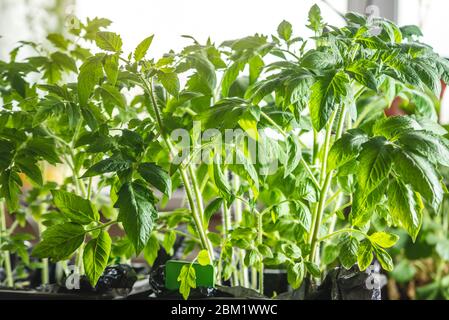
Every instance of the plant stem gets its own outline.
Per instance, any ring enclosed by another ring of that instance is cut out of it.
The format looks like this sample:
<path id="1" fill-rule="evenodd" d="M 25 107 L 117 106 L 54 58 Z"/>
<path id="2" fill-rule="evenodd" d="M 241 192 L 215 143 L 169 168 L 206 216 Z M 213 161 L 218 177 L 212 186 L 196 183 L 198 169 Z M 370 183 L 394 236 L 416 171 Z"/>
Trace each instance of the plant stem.
<path id="1" fill-rule="evenodd" d="M 42 261 L 42 273 L 41 277 L 42 285 L 48 285 L 49 283 L 49 263 L 48 258 L 43 258 Z"/>
<path id="2" fill-rule="evenodd" d="M 9 287 L 14 287 L 14 282 L 12 270 L 11 265 L 10 253 L 8 250 L 4 250 L 6 251 L 3 251 L 4 259 L 4 264 L 6 276 L 6 285 Z M 0 234 L 7 231 L 6 220 L 6 214 L 3 201 L 0 201 Z M 0 239 L 0 245 L 1 243 L 1 237 Z"/>
<path id="3" fill-rule="evenodd" d="M 48 285 L 49 283 L 49 262 L 48 258 L 43 258 L 42 261 L 41 275 L 41 279 L 42 285 Z M 41 233 L 43 232 L 45 227 L 39 222 L 38 223 L 38 228 L 39 234 L 43 234 Z"/>
<path id="4" fill-rule="evenodd" d="M 363 232 L 357 229 L 345 228 L 346 229 L 341 229 L 327 235 L 319 239 L 318 238 L 318 242 L 321 242 L 333 237 L 340 234 L 345 233 L 355 233 L 365 236 L 363 237 L 367 237 L 367 235 Z"/>
<path id="5" fill-rule="evenodd" d="M 202 248 L 208 250 L 210 260 L 213 262 L 214 258 L 213 250 L 207 238 L 206 233 L 204 230 L 202 220 L 202 212 L 199 213 L 196 205 L 194 199 L 193 193 L 191 188 L 189 179 L 186 170 L 180 165 L 178 169 L 180 173 L 188 199 L 195 225 L 198 233 L 200 237 Z M 152 106 L 155 113 L 157 122 L 159 127 L 159 131 L 168 148 L 171 155 L 175 156 L 174 147 L 166 134 L 165 130 L 157 103 L 153 93 L 152 84 L 147 82 L 141 75 L 140 78 L 147 92 L 150 97 Z"/>
<path id="6" fill-rule="evenodd" d="M 336 109 L 333 113 L 326 129 L 326 133 L 324 145 L 324 150 L 321 161 L 320 181 L 320 185 L 323 186 L 327 172 L 327 160 L 330 148 L 330 145 L 332 133 L 333 124 L 335 120 L 337 113 L 338 113 L 338 109 Z"/>
<path id="7" fill-rule="evenodd" d="M 252 289 L 257 290 L 257 270 L 254 266 L 252 267 L 251 268 L 251 287 Z"/>
<path id="8" fill-rule="evenodd" d="M 258 245 L 261 245 L 263 241 L 263 220 L 262 222 L 263 215 L 260 213 L 258 213 L 257 218 L 257 241 Z M 264 265 L 262 259 L 259 263 L 259 271 L 258 269 L 259 277 L 259 284 L 258 289 L 259 287 L 259 293 L 263 295 L 264 293 Z"/>
<path id="9" fill-rule="evenodd" d="M 202 231 L 205 233 L 205 240 L 207 247 L 204 247 L 208 250 L 209 254 L 213 254 L 213 252 L 212 245 L 210 241 L 207 237 L 207 230 L 204 230 L 203 224 L 204 218 L 204 207 L 202 193 L 202 189 L 199 183 L 198 182 L 195 171 L 193 169 L 193 164 L 189 164 L 187 167 L 191 177 L 192 184 L 196 198 L 196 202 L 198 207 L 198 213 L 200 217 Z"/>
<path id="10" fill-rule="evenodd" d="M 201 217 L 204 218 L 204 210 L 203 199 L 202 195 L 196 175 L 192 167 L 192 165 L 188 165 L 188 167 L 187 168 L 191 178 L 192 184 L 196 198 L 196 202 L 198 206 L 199 212 L 201 213 Z"/>
<path id="11" fill-rule="evenodd" d="M 341 191 L 340 189 L 338 190 L 330 197 L 329 198 L 326 202 L 326 207 L 332 203 L 336 198 L 337 200 L 337 197 L 341 196 Z"/>
<path id="12" fill-rule="evenodd" d="M 228 238 L 228 231 L 230 230 L 229 213 L 229 209 L 227 204 L 226 201 L 223 201 L 223 211 L 222 215 L 223 233 L 223 238 L 226 239 Z"/>
<path id="13" fill-rule="evenodd" d="M 312 160 L 312 164 L 315 165 L 317 161 L 318 157 L 319 146 L 318 139 L 318 133 L 316 129 L 314 127 L 313 129 L 313 147 Z"/>
<path id="14" fill-rule="evenodd" d="M 317 242 L 320 229 L 325 207 L 328 192 L 332 181 L 333 175 L 333 170 L 329 171 L 326 175 L 327 165 L 326 167 L 328 153 L 330 148 L 330 138 L 334 121 L 338 110 L 337 108 L 328 125 L 327 129 L 324 154 L 322 162 L 320 180 L 325 176 L 322 188 L 321 189 L 319 202 L 314 219 L 315 220 L 313 225 L 311 241 L 311 250 L 308 259 L 311 263 L 315 261 L 315 255 L 317 250 L 318 240 Z M 341 112 L 337 128 L 336 139 L 340 138 L 342 134 L 343 126 L 344 121 L 346 112 L 346 105 L 344 104 L 341 109 Z"/>
<path id="15" fill-rule="evenodd" d="M 333 214 L 337 213 L 339 211 L 343 210 L 348 207 L 352 205 L 352 202 L 351 201 L 341 206 L 336 208 L 332 213 Z"/>
<path id="16" fill-rule="evenodd" d="M 204 231 L 202 219 L 200 218 L 196 205 L 194 201 L 193 195 L 187 174 L 186 169 L 179 168 L 184 185 L 187 197 L 188 197 L 189 203 L 192 213 L 195 225 L 200 237 L 202 248 L 208 250 L 209 256 L 212 262 L 214 260 L 213 249 L 209 246 L 209 242 L 206 235 Z"/>
<path id="17" fill-rule="evenodd" d="M 118 223 L 118 221 L 117 221 L 113 220 L 115 221 L 110 221 L 106 223 L 100 225 L 87 230 L 86 229 L 86 233 L 88 233 L 96 230 L 103 229 L 114 224 Z"/>
<path id="18" fill-rule="evenodd" d="M 77 254 L 75 263 L 77 268 L 80 275 L 84 274 L 83 262 L 84 244 L 84 242 L 78 249 L 78 254 Z"/>
<path id="19" fill-rule="evenodd" d="M 229 235 L 229 230 L 231 230 L 231 218 L 230 209 L 227 204 L 225 200 L 223 203 L 223 211 L 222 215 L 223 221 L 222 226 L 223 224 L 223 237 L 227 242 Z M 231 286 L 238 286 L 239 284 L 237 269 L 235 268 L 232 273 L 231 284 Z M 231 265 L 235 265 L 235 258 L 233 253 L 230 259 L 231 259 Z"/>
<path id="20" fill-rule="evenodd" d="M 89 200 L 91 199 L 92 187 L 92 183 L 93 179 L 91 176 L 89 179 L 88 186 L 87 195 L 87 199 Z"/>
<path id="21" fill-rule="evenodd" d="M 332 174 L 327 174 L 322 188 L 320 194 L 320 198 L 318 206 L 316 211 L 316 215 L 315 222 L 313 226 L 311 241 L 311 250 L 309 256 L 309 261 L 312 262 L 315 260 L 315 256 L 317 244 L 317 239 L 319 231 L 324 210 L 326 196 L 332 179 Z"/>
<path id="22" fill-rule="evenodd" d="M 249 287 L 248 274 L 248 269 L 244 263 L 244 249 L 237 249 L 237 257 L 239 266 L 240 280 L 240 284 L 244 287 Z M 237 227 L 240 226 L 242 219 L 242 201 L 236 198 L 234 202 L 234 219 Z M 238 175 L 233 175 L 233 189 L 237 194 L 240 187 L 240 179 Z"/>

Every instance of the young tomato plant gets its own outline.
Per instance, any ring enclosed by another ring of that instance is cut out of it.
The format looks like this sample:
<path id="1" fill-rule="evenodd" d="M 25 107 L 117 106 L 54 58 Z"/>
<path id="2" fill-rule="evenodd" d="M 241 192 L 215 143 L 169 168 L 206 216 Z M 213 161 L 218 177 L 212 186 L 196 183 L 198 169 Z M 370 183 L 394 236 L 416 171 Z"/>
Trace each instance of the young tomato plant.
<path id="1" fill-rule="evenodd" d="M 447 80 L 448 63 L 429 48 L 412 40 L 418 32 L 412 27 L 399 28 L 387 20 L 378 20 L 383 29 L 378 36 L 371 35 L 365 17 L 354 14 L 345 15 L 349 26 L 339 29 L 325 25 L 320 16 L 318 7 L 312 7 L 309 16 L 309 26 L 315 33 L 315 48 L 306 51 L 302 45 L 297 52 L 292 51 L 292 42 L 299 40 L 291 37 L 291 26 L 284 21 L 279 27 L 279 36 L 273 53 L 287 57 L 264 68 L 268 76 L 248 87 L 244 97 L 260 107 L 261 124 L 268 123 L 284 136 L 288 156 L 282 171 L 265 179 L 264 200 L 269 206 L 263 229 L 270 232 L 264 242 L 274 249 L 274 258 L 265 259 L 266 264 L 285 265 L 288 271 L 290 285 L 299 286 L 307 273 L 318 278 L 321 272 L 338 257 L 343 267 L 350 268 L 356 263 L 362 271 L 369 266 L 375 256 L 385 270 L 393 269 L 392 260 L 386 249 L 394 245 L 398 237 L 392 233 L 372 230 L 371 220 L 379 218 L 404 229 L 415 240 L 422 223 L 423 209 L 427 207 L 436 212 L 440 211 L 444 191 L 437 165 L 445 165 L 448 143 L 444 136 L 447 131 L 434 122 L 433 100 L 424 97 L 440 95 L 440 79 Z M 386 118 L 383 111 L 398 94 L 411 96 L 417 109 L 416 115 Z M 289 139 L 300 140 L 295 145 L 302 145 L 302 162 L 298 161 Z M 309 149 L 300 136 L 309 132 L 313 133 L 313 144 Z"/>
<path id="2" fill-rule="evenodd" d="M 414 241 L 421 227 L 425 207 L 439 213 L 445 189 L 440 182 L 439 165 L 448 165 L 449 143 L 443 136 L 447 131 L 435 123 L 434 97 L 439 95 L 441 79 L 449 80 L 449 63 L 426 46 L 414 40 L 419 34 L 415 27 L 400 28 L 388 20 L 375 19 L 381 31 L 374 36 L 367 18 L 351 13 L 346 15 L 347 26 L 338 28 L 325 24 L 316 5 L 309 12 L 308 28 L 315 34 L 310 40 L 293 36 L 293 25 L 283 20 L 274 36 L 254 35 L 216 45 L 209 40 L 203 45 L 191 36 L 193 42 L 178 53 L 171 51 L 159 58 L 149 58 L 154 36 L 146 37 L 130 55 L 122 51 L 122 39 L 118 34 L 104 30 L 111 22 L 105 19 L 89 20 L 71 35 L 48 35 L 53 50 L 31 43 L 21 43 L 38 53 L 18 63 L 21 46 L 12 52 L 10 62 L 0 62 L 0 82 L 3 104 L 0 115 L 1 175 L 1 195 L 10 214 L 20 212 L 19 197 L 24 176 L 33 183 L 39 210 L 33 217 L 41 227 L 40 243 L 33 248 L 33 257 L 67 262 L 75 255 L 75 263 L 94 287 L 107 264 L 130 259 L 142 252 L 151 265 L 162 247 L 171 255 L 178 236 L 185 238 L 184 257 L 199 249 L 195 261 L 215 266 L 217 283 L 225 281 L 264 292 L 264 268 L 286 269 L 290 286 L 298 288 L 306 277 L 312 281 L 321 277 L 338 256 L 342 267 L 365 270 L 375 257 L 386 271 L 394 268 L 388 250 L 398 239 L 397 235 L 371 222 L 381 220 L 405 230 Z M 179 276 L 180 291 L 186 299 L 196 284 L 196 274 L 192 263 L 183 267 Z M 397 96 L 410 99 L 410 115 L 386 118 L 384 111 Z M 41 173 L 43 164 L 62 166 L 68 171 L 62 182 L 51 186 Z M 185 201 L 175 211 L 164 211 L 163 207 L 178 189 L 183 191 Z M 125 236 L 119 239 L 110 237 L 111 227 L 123 228 Z M 215 216 L 219 211 L 222 219 L 217 226 Z M 2 234 L 9 232 L 3 223 Z"/>

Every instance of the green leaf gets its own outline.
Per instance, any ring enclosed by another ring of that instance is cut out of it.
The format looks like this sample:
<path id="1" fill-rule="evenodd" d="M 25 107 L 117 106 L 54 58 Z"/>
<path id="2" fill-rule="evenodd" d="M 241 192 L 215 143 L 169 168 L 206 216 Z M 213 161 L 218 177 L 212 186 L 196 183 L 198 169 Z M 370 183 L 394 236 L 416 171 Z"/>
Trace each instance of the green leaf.
<path id="1" fill-rule="evenodd" d="M 113 22 L 109 20 L 104 18 L 95 18 L 93 19 L 88 19 L 87 24 L 85 27 L 86 33 L 85 38 L 89 39 L 90 40 L 95 40 L 97 33 L 101 28 L 105 28 L 109 26 L 109 25 Z"/>
<path id="2" fill-rule="evenodd" d="M 51 33 L 47 36 L 47 40 L 48 40 L 56 47 L 62 49 L 67 49 L 69 42 L 64 37 L 64 36 L 58 33 Z"/>
<path id="3" fill-rule="evenodd" d="M 293 243 L 282 244 L 281 247 L 282 251 L 288 258 L 296 260 L 301 258 L 302 256 L 302 252 L 300 247 Z"/>
<path id="4" fill-rule="evenodd" d="M 0 178 L 0 195 L 5 198 L 7 207 L 10 212 L 16 212 L 19 208 L 19 203 L 20 187 L 23 185 L 20 178 L 16 171 L 9 169 L 2 172 Z"/>
<path id="5" fill-rule="evenodd" d="M 225 71 L 223 75 L 221 87 L 221 93 L 222 97 L 228 97 L 229 90 L 241 71 L 243 71 L 244 68 L 246 64 L 246 61 L 243 61 L 240 60 L 236 61 L 228 67 Z"/>
<path id="6" fill-rule="evenodd" d="M 364 47 L 369 49 L 378 50 L 383 50 L 387 49 L 387 45 L 382 39 L 377 36 L 368 36 L 370 37 L 358 38 L 355 39 L 356 43 L 360 44 Z"/>
<path id="7" fill-rule="evenodd" d="M 332 53 L 325 51 L 320 51 L 312 49 L 312 50 L 306 52 L 301 58 L 300 62 L 300 66 L 307 69 L 316 70 L 320 70 L 328 68 L 332 66 L 336 63 L 336 59 Z"/>
<path id="8" fill-rule="evenodd" d="M 341 247 L 335 244 L 329 243 L 331 244 L 326 244 L 324 247 L 322 255 L 322 262 L 324 265 L 328 265 L 335 261 L 339 256 Z"/>
<path id="9" fill-rule="evenodd" d="M 377 259 L 381 265 L 384 270 L 388 271 L 388 272 L 393 270 L 394 267 L 392 259 L 390 255 L 383 249 L 379 247 L 375 246 L 374 245 L 374 250 L 376 254 Z"/>
<path id="10" fill-rule="evenodd" d="M 291 174 L 296 168 L 299 164 L 302 157 L 301 148 L 298 139 L 290 135 L 289 135 L 285 143 L 286 143 L 286 155 L 284 163 L 284 178 L 285 178 Z"/>
<path id="11" fill-rule="evenodd" d="M 223 198 L 217 198 L 212 201 L 209 204 L 205 209 L 204 212 L 204 224 L 207 226 L 209 223 L 211 217 L 217 212 L 218 212 L 223 204 Z"/>
<path id="12" fill-rule="evenodd" d="M 265 66 L 264 60 L 259 56 L 261 55 L 255 55 L 248 61 L 249 69 L 249 84 L 251 84 L 255 83 L 257 79 L 260 75 L 263 70 L 264 64 Z"/>
<path id="13" fill-rule="evenodd" d="M 97 55 L 92 57 L 87 60 L 83 64 L 80 68 L 80 72 L 78 76 L 78 95 L 81 106 L 86 106 L 89 98 L 95 87 L 103 77 L 103 68 L 102 61 L 103 55 Z"/>
<path id="14" fill-rule="evenodd" d="M 69 259 L 70 257 L 79 247 L 83 243 L 85 235 L 85 231 L 82 225 L 74 223 L 66 223 L 54 225 L 46 229 L 42 234 L 42 239 L 40 243 L 34 247 L 32 255 L 39 258 L 51 258 L 56 261 L 65 260 Z"/>
<path id="15" fill-rule="evenodd" d="M 381 137 L 375 137 L 362 145 L 362 149 L 358 158 L 360 164 L 359 165 L 356 175 L 358 184 L 361 189 L 361 192 L 369 193 L 377 188 L 382 181 L 389 175 L 392 163 L 392 152 L 393 148 L 385 138 Z"/>
<path id="16" fill-rule="evenodd" d="M 366 270 L 371 263 L 373 259 L 373 252 L 372 254 L 373 249 L 371 244 L 368 239 L 367 241 L 366 239 L 360 242 L 359 248 L 357 254 L 357 260 L 359 267 L 360 270 L 362 271 Z"/>
<path id="17" fill-rule="evenodd" d="M 151 191 L 146 188 L 139 183 L 135 182 L 127 182 L 119 189 L 117 204 L 119 208 L 119 216 L 118 220 L 122 223 L 127 235 L 132 242 L 137 254 L 140 253 L 147 243 L 151 235 L 157 215 L 157 211 L 153 203 L 154 200 Z"/>
<path id="18" fill-rule="evenodd" d="M 119 71 L 119 59 L 117 55 L 116 54 L 112 54 L 110 55 L 106 55 L 103 62 L 103 67 L 109 82 L 113 86 L 115 86 L 118 77 Z"/>
<path id="19" fill-rule="evenodd" d="M 275 79 L 270 79 L 262 81 L 259 81 L 250 86 L 245 94 L 245 98 L 248 99 L 252 100 L 253 104 L 257 104 L 264 99 L 264 97 L 270 94 L 276 89 L 280 86 L 281 82 L 279 78 L 273 78 Z"/>
<path id="20" fill-rule="evenodd" d="M 0 171 L 2 171 L 6 169 L 10 166 L 15 154 L 15 145 L 14 143 L 7 140 L 0 139 L 0 147 L 2 151 L 0 154 Z"/>
<path id="21" fill-rule="evenodd" d="M 144 249 L 143 254 L 144 252 L 144 257 L 148 264 L 151 266 L 155 263 L 154 262 L 158 256 L 159 250 L 160 250 L 160 246 L 159 242 L 154 234 L 152 234 Z"/>
<path id="22" fill-rule="evenodd" d="M 143 40 L 136 48 L 134 52 L 134 57 L 136 61 L 139 61 L 144 58 L 153 40 L 154 36 L 155 35 L 151 35 Z"/>
<path id="23" fill-rule="evenodd" d="M 353 196 L 353 200 L 351 214 L 350 216 L 352 225 L 362 227 L 366 225 L 369 221 L 373 214 L 376 206 L 381 202 L 387 190 L 387 180 L 383 180 L 385 181 L 380 182 L 377 188 L 369 192 L 364 191 L 357 183 L 355 189 Z"/>
<path id="24" fill-rule="evenodd" d="M 180 89 L 180 85 L 179 81 L 178 76 L 175 72 L 163 73 L 165 72 L 158 72 L 158 79 L 166 90 L 167 90 L 167 92 L 173 96 L 177 97 L 179 93 Z"/>
<path id="25" fill-rule="evenodd" d="M 383 118 L 377 121 L 373 127 L 373 135 L 380 135 L 385 137 L 389 140 L 393 140 L 405 132 L 422 130 L 422 126 L 413 118 L 408 116 L 392 116 L 394 117 Z"/>
<path id="26" fill-rule="evenodd" d="M 408 132 L 399 136 L 398 143 L 408 150 L 428 159 L 432 163 L 436 164 L 438 163 L 445 166 L 449 166 L 449 149 L 447 145 L 443 143 L 439 137 L 435 136 L 428 132 L 424 131 L 417 131 L 413 132 Z"/>
<path id="27" fill-rule="evenodd" d="M 265 258 L 273 258 L 273 253 L 270 247 L 264 244 L 259 244 L 257 247 L 257 249 L 261 255 Z"/>
<path id="28" fill-rule="evenodd" d="M 423 84 L 433 92 L 436 96 L 440 96 L 441 90 L 441 79 L 439 74 L 436 68 L 431 65 L 428 60 L 417 58 L 419 59 L 414 59 L 410 62 L 413 69 L 417 74 Z"/>
<path id="29" fill-rule="evenodd" d="M 120 93 L 119 89 L 114 86 L 107 84 L 103 84 L 100 88 L 101 95 L 104 101 L 110 103 L 114 106 L 118 106 L 120 108 L 125 109 L 126 107 L 126 100 L 124 96 Z"/>
<path id="30" fill-rule="evenodd" d="M 396 235 L 391 233 L 383 232 L 375 232 L 369 236 L 369 239 L 374 243 L 379 246 L 383 248 L 389 248 L 395 245 L 398 240 L 399 240 L 399 236 Z"/>
<path id="31" fill-rule="evenodd" d="M 88 242 L 84 249 L 83 258 L 84 268 L 88 279 L 91 285 L 94 286 L 96 285 L 99 278 L 102 274 L 107 265 L 109 257 L 111 250 L 111 239 L 109 235 L 106 231 L 102 230 L 97 237 L 93 239 Z"/>
<path id="32" fill-rule="evenodd" d="M 193 265 L 184 265 L 182 268 L 180 273 L 177 279 L 180 284 L 179 291 L 182 295 L 185 301 L 189 297 L 191 288 L 196 288 L 196 273 L 194 268 Z"/>
<path id="33" fill-rule="evenodd" d="M 292 33 L 292 26 L 288 21 L 284 20 L 279 24 L 277 30 L 279 37 L 286 41 L 290 40 Z"/>
<path id="34" fill-rule="evenodd" d="M 244 258 L 244 263 L 246 267 L 254 266 L 261 260 L 261 256 L 260 256 L 258 251 L 254 249 L 248 249 Z"/>
<path id="35" fill-rule="evenodd" d="M 112 157 L 107 159 L 102 160 L 92 166 L 83 174 L 82 178 L 90 177 L 107 173 L 112 172 L 117 172 L 125 170 L 130 168 L 132 164 L 130 161 L 125 160 L 118 157 Z"/>
<path id="36" fill-rule="evenodd" d="M 349 236 L 344 238 L 343 242 L 341 244 L 341 248 L 339 257 L 340 261 L 344 268 L 348 269 L 349 270 L 357 261 L 357 255 L 359 247 L 359 242 L 355 237 Z"/>
<path id="37" fill-rule="evenodd" d="M 167 196 L 170 196 L 172 187 L 171 179 L 168 173 L 160 167 L 154 163 L 141 163 L 138 168 L 139 173 L 145 180 Z"/>
<path id="38" fill-rule="evenodd" d="M 144 151 L 145 147 L 144 145 L 144 141 L 141 136 L 138 132 L 129 130 L 127 129 L 123 129 L 122 132 L 121 136 L 118 143 L 129 147 L 134 150 L 137 154 L 139 154 Z"/>
<path id="39" fill-rule="evenodd" d="M 205 266 L 210 264 L 210 260 L 209 255 L 207 250 L 203 249 L 198 254 L 197 258 L 200 265 Z"/>
<path id="40" fill-rule="evenodd" d="M 415 25 L 406 25 L 399 28 L 404 38 L 410 38 L 413 36 L 419 37 L 423 36 L 423 35 L 419 27 Z"/>
<path id="41" fill-rule="evenodd" d="M 50 163 L 54 165 L 61 162 L 58 155 L 56 151 L 56 146 L 54 141 L 52 138 L 36 137 L 31 140 L 27 142 L 26 149 L 31 152 L 37 156 L 41 157 Z"/>
<path id="42" fill-rule="evenodd" d="M 297 262 L 299 263 L 289 264 L 287 267 L 287 279 L 292 288 L 295 289 L 299 288 L 302 283 L 304 278 L 305 270 L 303 262 Z"/>
<path id="43" fill-rule="evenodd" d="M 112 32 L 98 32 L 96 36 L 96 43 L 99 48 L 103 50 L 116 52 L 120 52 L 122 48 L 122 40 L 120 36 L 119 35 Z"/>
<path id="44" fill-rule="evenodd" d="M 388 202 L 390 213 L 394 223 L 404 228 L 414 241 L 415 240 L 421 227 L 422 221 L 422 211 L 417 204 L 416 196 L 408 185 L 403 184 L 401 181 L 394 181 L 390 183 L 388 191 Z"/>
<path id="45" fill-rule="evenodd" d="M 301 201 L 297 200 L 291 202 L 290 209 L 293 217 L 296 218 L 299 223 L 307 232 L 311 229 L 312 217 L 309 207 L 304 203 Z"/>
<path id="46" fill-rule="evenodd" d="M 51 54 L 51 58 L 56 64 L 60 66 L 60 68 L 77 73 L 78 71 L 75 60 L 67 55 L 63 53 L 59 52 L 55 52 Z"/>
<path id="47" fill-rule="evenodd" d="M 313 277 L 318 278 L 321 276 L 321 272 L 318 266 L 314 263 L 307 261 L 305 261 L 305 266 L 308 271 Z"/>
<path id="48" fill-rule="evenodd" d="M 437 211 L 443 199 L 443 190 L 439 179 L 434 167 L 426 159 L 422 157 L 404 150 L 397 150 L 394 155 L 395 171 L 405 183 L 412 185 L 414 190 L 419 192 L 431 205 Z"/>
<path id="49" fill-rule="evenodd" d="M 95 207 L 93 203 L 72 193 L 61 190 L 52 190 L 53 201 L 56 207 L 68 218 L 74 222 L 85 225 L 89 224 L 100 219 L 98 211 Z"/>
<path id="50" fill-rule="evenodd" d="M 206 56 L 198 53 L 188 55 L 188 61 L 193 68 L 197 70 L 196 77 L 191 77 L 188 82 L 189 88 L 190 89 L 190 81 L 195 81 L 192 79 L 198 80 L 200 85 L 207 88 L 210 93 L 213 91 L 216 85 L 216 73 L 214 65 L 209 61 Z M 195 91 L 197 90 L 190 90 Z"/>
<path id="51" fill-rule="evenodd" d="M 346 132 L 342 137 L 333 144 L 329 152 L 327 170 L 330 171 L 340 167 L 348 163 L 357 158 L 361 149 L 363 144 L 368 141 L 368 137 L 362 130 L 358 129 L 351 129 Z"/>
<path id="52" fill-rule="evenodd" d="M 240 164 L 243 166 L 246 178 L 248 179 L 246 179 L 250 185 L 255 197 L 257 198 L 259 191 L 259 177 L 255 168 L 252 162 L 240 149 L 236 149 L 235 151 L 236 159 L 236 164 Z"/>
<path id="53" fill-rule="evenodd" d="M 377 92 L 378 84 L 376 79 L 372 70 L 378 67 L 374 63 L 369 60 L 363 59 L 358 59 L 346 67 L 346 71 L 357 81 L 364 86 L 373 90 Z"/>
<path id="54" fill-rule="evenodd" d="M 218 163 L 214 163 L 217 161 L 214 161 L 213 166 L 213 177 L 215 184 L 219 190 L 223 198 L 225 198 L 229 203 L 232 197 L 232 191 L 230 186 L 221 169 L 221 167 Z"/>
<path id="55" fill-rule="evenodd" d="M 258 141 L 259 137 L 257 126 L 257 121 L 254 117 L 249 110 L 245 112 L 244 112 L 237 121 L 241 128 L 245 131 L 247 135 L 253 139 L 253 140 Z"/>
<path id="56" fill-rule="evenodd" d="M 322 31 L 324 26 L 323 20 L 321 15 L 321 11 L 318 5 L 314 4 L 309 11 L 308 16 L 309 25 L 307 27 L 312 30 L 317 34 L 321 34 Z"/>
<path id="57" fill-rule="evenodd" d="M 337 73 L 330 72 L 321 77 L 312 85 L 309 105 L 313 125 L 318 132 L 326 125 L 335 109 L 344 101 L 348 94 L 348 89 L 350 80 L 347 74 L 341 71 L 335 72 Z"/>
<path id="58" fill-rule="evenodd" d="M 174 251 L 173 247 L 176 241 L 176 234 L 174 231 L 170 231 L 166 233 L 163 240 L 162 245 L 164 249 L 169 255 L 173 255 Z"/>
<path id="59" fill-rule="evenodd" d="M 32 159 L 28 158 L 22 158 L 20 159 L 16 159 L 15 162 L 16 166 L 24 173 L 26 174 L 29 179 L 39 186 L 42 186 L 43 182 L 43 180 L 40 168 L 38 166 Z"/>

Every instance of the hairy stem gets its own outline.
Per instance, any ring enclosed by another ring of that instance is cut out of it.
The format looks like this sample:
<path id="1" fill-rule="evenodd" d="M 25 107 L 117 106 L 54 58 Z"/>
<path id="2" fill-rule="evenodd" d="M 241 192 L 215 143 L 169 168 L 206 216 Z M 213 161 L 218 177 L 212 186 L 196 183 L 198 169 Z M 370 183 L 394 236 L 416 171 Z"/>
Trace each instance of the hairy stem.
<path id="1" fill-rule="evenodd" d="M 12 270 L 11 265 L 10 253 L 8 250 L 4 250 L 3 253 L 4 261 L 4 265 L 6 276 L 6 285 L 9 287 L 14 287 L 14 282 Z M 0 201 L 0 234 L 6 233 L 7 229 L 6 222 L 6 214 L 3 201 Z M 1 244 L 1 237 L 0 239 L 0 246 Z"/>
<path id="2" fill-rule="evenodd" d="M 207 249 L 212 262 L 214 259 L 214 255 L 212 247 L 209 242 L 207 238 L 206 233 L 203 227 L 202 218 L 202 212 L 198 212 L 198 207 L 194 200 L 194 196 L 191 185 L 189 180 L 187 171 L 180 165 L 178 169 L 181 175 L 181 176 L 189 203 L 196 228 L 201 240 L 201 245 L 203 249 Z M 174 156 L 175 154 L 175 149 L 169 138 L 166 134 L 161 115 L 155 98 L 153 93 L 152 84 L 147 82 L 141 75 L 140 77 L 143 84 L 151 100 L 151 103 L 155 114 L 159 129 L 160 134 L 167 146 L 171 155 Z"/>
<path id="3" fill-rule="evenodd" d="M 42 260 L 41 279 L 42 285 L 46 285 L 49 284 L 49 262 L 48 258 L 43 258 Z M 45 230 L 45 226 L 43 226 L 39 221 L 38 224 L 38 228 L 39 234 L 43 234 L 41 233 Z"/>
<path id="4" fill-rule="evenodd" d="M 308 259 L 309 261 L 314 262 L 316 257 L 315 256 L 317 251 L 318 243 L 319 245 L 318 238 L 319 233 L 326 203 L 327 195 L 332 182 L 333 174 L 332 170 L 327 173 L 327 157 L 329 152 L 330 146 L 330 139 L 332 131 L 333 123 L 335 119 L 338 109 L 337 109 L 331 119 L 327 127 L 326 138 L 324 148 L 325 148 L 322 163 L 320 180 L 323 180 L 323 185 L 321 189 L 318 206 L 317 205 L 316 210 L 314 218 L 311 241 L 310 242 L 311 246 L 311 250 Z M 342 134 L 344 121 L 346 113 L 346 106 L 342 105 L 341 111 L 336 134 L 336 139 L 340 138 Z"/>
<path id="5" fill-rule="evenodd" d="M 318 157 L 319 147 L 318 137 L 318 133 L 316 129 L 314 127 L 313 129 L 313 147 L 312 160 L 312 164 L 315 165 L 317 161 Z"/>
<path id="6" fill-rule="evenodd" d="M 345 233 L 353 233 L 362 235 L 366 238 L 369 237 L 365 233 L 357 229 L 345 228 L 346 229 L 341 229 L 331 233 L 317 240 L 320 242 L 324 241 L 338 235 Z"/>
<path id="7" fill-rule="evenodd" d="M 258 213 L 257 218 L 257 245 L 261 245 L 263 241 L 263 225 L 262 221 L 263 215 L 260 213 Z M 258 285 L 259 293 L 263 295 L 264 293 L 264 266 L 263 261 L 259 261 L 259 265 L 258 276 L 259 274 Z"/>
<path id="8" fill-rule="evenodd" d="M 245 287 L 249 287 L 248 274 L 248 269 L 244 263 L 244 249 L 237 249 L 237 257 L 239 266 L 240 280 L 240 284 Z M 237 227 L 239 226 L 242 220 L 242 201 L 236 198 L 234 202 L 234 219 Z M 233 189 L 237 194 L 240 187 L 240 179 L 238 175 L 233 175 Z"/>

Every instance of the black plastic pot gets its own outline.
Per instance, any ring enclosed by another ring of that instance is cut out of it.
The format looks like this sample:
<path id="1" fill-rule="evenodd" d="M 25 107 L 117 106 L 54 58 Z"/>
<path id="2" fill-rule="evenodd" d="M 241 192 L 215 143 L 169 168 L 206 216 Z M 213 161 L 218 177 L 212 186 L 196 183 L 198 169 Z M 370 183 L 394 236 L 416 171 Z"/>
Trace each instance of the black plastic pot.
<path id="1" fill-rule="evenodd" d="M 371 279 L 372 275 L 366 272 L 361 272 L 356 264 L 351 269 L 347 270 L 341 267 L 337 267 L 329 271 L 324 280 L 318 287 L 311 283 L 308 279 L 305 280 L 300 288 L 291 292 L 279 295 L 277 298 L 283 300 L 381 300 L 381 290 L 379 287 L 369 285 L 372 283 Z"/>
<path id="2" fill-rule="evenodd" d="M 92 287 L 85 276 L 79 277 L 79 289 L 68 290 L 65 285 L 53 284 L 30 289 L 22 289 L 0 288 L 0 300 L 30 300 L 52 300 L 57 299 L 66 300 L 79 299 L 86 300 L 122 299 L 130 294 L 137 280 L 137 274 L 131 266 L 120 264 L 118 265 L 108 266 L 98 281 L 96 286 Z M 65 284 L 65 279 L 61 282 Z"/>

